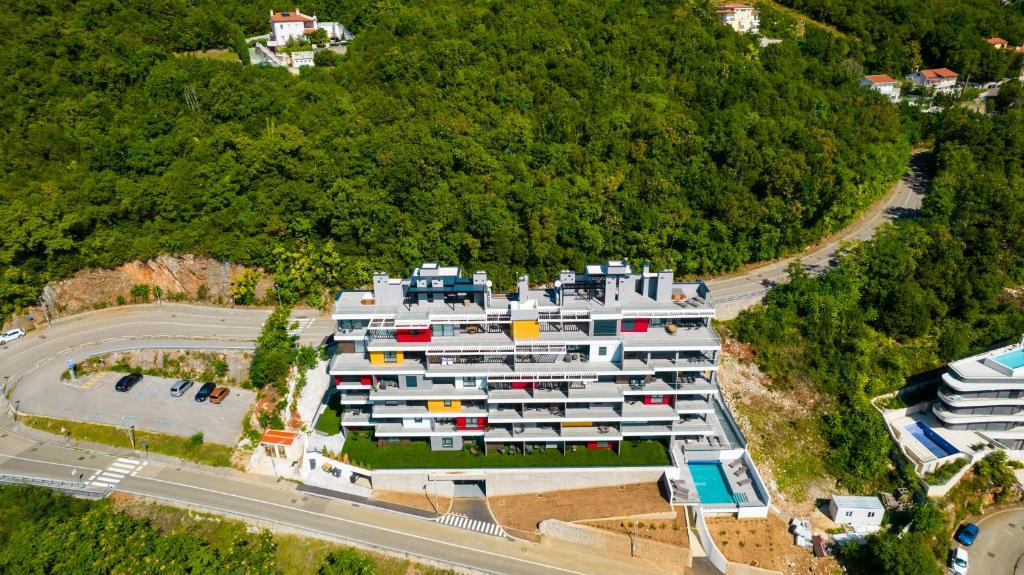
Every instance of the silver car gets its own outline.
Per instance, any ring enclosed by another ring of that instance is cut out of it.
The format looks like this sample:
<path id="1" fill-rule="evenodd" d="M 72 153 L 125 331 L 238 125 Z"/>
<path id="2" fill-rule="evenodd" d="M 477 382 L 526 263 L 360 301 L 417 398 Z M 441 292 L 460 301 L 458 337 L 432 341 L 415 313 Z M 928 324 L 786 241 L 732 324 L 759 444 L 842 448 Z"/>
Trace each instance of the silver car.
<path id="1" fill-rule="evenodd" d="M 193 384 L 192 380 L 183 379 L 175 382 L 172 386 L 170 390 L 171 396 L 175 397 L 179 397 L 183 395 Z"/>

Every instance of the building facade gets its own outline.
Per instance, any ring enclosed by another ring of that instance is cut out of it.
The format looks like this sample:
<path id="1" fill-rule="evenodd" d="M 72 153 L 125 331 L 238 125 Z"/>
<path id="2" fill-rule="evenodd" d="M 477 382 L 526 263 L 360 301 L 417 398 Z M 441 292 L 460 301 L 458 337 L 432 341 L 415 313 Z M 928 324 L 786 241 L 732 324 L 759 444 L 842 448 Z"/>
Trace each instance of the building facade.
<path id="1" fill-rule="evenodd" d="M 999 442 L 1009 449 L 1024 449 L 1024 337 L 1021 342 L 950 363 L 947 372 L 943 374 L 937 402 L 932 407 L 933 414 L 947 429 L 983 431 L 986 436 Z"/>
<path id="2" fill-rule="evenodd" d="M 743 449 L 745 442 L 722 401 L 715 376 L 721 345 L 710 323 L 716 311 L 704 282 L 675 282 L 671 270 L 635 272 L 626 262 L 611 261 L 576 272 L 564 271 L 552 287 L 534 289 L 523 275 L 514 294 L 494 294 L 485 271 L 462 277 L 459 268 L 427 263 L 416 269 L 409 279 L 394 279 L 385 274 L 374 274 L 372 290 L 340 292 L 334 310 L 338 351 L 328 367 L 343 404 L 342 429 L 371 431 L 379 444 L 426 440 L 434 450 L 458 450 L 471 441 L 483 451 L 549 449 L 619 449 L 622 440 L 657 439 L 669 444 L 709 450 Z"/>
<path id="3" fill-rule="evenodd" d="M 738 33 L 759 33 L 759 11 L 753 7 L 749 5 L 737 3 L 730 3 L 719 6 L 716 10 L 722 23 L 731 27 Z"/>
<path id="4" fill-rule="evenodd" d="M 334 42 L 350 42 L 354 37 L 344 26 L 337 22 L 320 22 L 315 14 L 311 15 L 302 14 L 297 7 L 293 12 L 284 12 L 276 13 L 271 8 L 270 13 L 270 32 L 267 39 L 267 47 L 275 51 L 279 46 L 284 46 L 292 39 L 301 40 L 307 35 L 315 33 L 319 29 L 325 31 L 329 39 Z"/>
<path id="5" fill-rule="evenodd" d="M 946 68 L 938 68 L 940 69 L 919 70 L 907 76 L 906 79 L 912 82 L 917 86 L 931 89 L 938 93 L 951 93 L 955 91 L 957 82 L 958 75 L 954 72 Z"/>
<path id="6" fill-rule="evenodd" d="M 889 76 L 884 74 L 878 74 L 876 75 L 866 75 L 860 80 L 861 85 L 867 86 L 887 97 L 893 102 L 898 102 L 900 97 L 900 87 L 898 82 Z"/>

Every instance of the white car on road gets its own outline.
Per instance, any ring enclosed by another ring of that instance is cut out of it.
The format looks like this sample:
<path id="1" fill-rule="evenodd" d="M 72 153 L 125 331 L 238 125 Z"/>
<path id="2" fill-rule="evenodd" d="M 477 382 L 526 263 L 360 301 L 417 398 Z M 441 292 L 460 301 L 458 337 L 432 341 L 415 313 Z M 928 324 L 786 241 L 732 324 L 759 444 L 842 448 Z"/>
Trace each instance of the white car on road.
<path id="1" fill-rule="evenodd" d="M 2 345 L 15 340 L 24 336 L 25 336 L 25 332 L 21 328 L 15 329 L 0 334 L 0 345 Z"/>
<path id="2" fill-rule="evenodd" d="M 968 565 L 969 563 L 967 550 L 957 547 L 952 554 L 949 565 L 949 571 L 956 575 L 966 575 L 968 571 Z"/>

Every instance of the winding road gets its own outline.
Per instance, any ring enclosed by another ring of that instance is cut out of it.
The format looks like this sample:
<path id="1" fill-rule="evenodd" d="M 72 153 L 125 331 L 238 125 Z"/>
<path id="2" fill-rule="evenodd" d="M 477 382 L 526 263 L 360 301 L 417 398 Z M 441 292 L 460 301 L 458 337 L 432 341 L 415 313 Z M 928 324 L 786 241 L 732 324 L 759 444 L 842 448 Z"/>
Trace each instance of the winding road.
<path id="1" fill-rule="evenodd" d="M 930 160 L 930 150 L 918 150 L 912 155 L 908 171 L 883 199 L 871 207 L 855 221 L 841 231 L 799 254 L 778 260 L 749 267 L 738 273 L 706 280 L 716 303 L 716 318 L 721 319 L 731 319 L 744 309 L 758 303 L 771 288 L 788 279 L 786 269 L 792 261 L 800 260 L 803 267 L 811 273 L 822 273 L 829 268 L 842 242 L 869 239 L 881 225 L 914 215 L 921 206 L 925 187 L 927 183 L 925 176 L 927 164 Z"/>
<path id="2" fill-rule="evenodd" d="M 149 462 L 118 481 L 115 490 L 291 528 L 360 545 L 458 566 L 479 572 L 528 574 L 541 573 L 576 574 L 685 572 L 681 566 L 668 572 L 665 565 L 606 555 L 568 545 L 545 545 L 494 537 L 450 527 L 408 515 L 300 492 L 289 482 L 280 483 L 258 476 L 189 464 L 153 454 Z M 35 403 L 60 400 L 64 391 L 58 377 L 67 358 L 80 362 L 95 353 L 142 347 L 186 347 L 198 349 L 248 349 L 258 335 L 269 310 L 212 308 L 180 304 L 144 305 L 111 308 L 62 318 L 0 348 L 0 473 L 66 481 L 74 473 L 98 474 L 129 461 L 137 461 L 140 454 L 125 449 L 70 442 L 27 428 L 14 420 L 12 407 L 23 402 L 22 411 Z M 770 288 L 786 278 L 785 268 L 798 258 L 813 273 L 827 269 L 842 241 L 869 238 L 880 225 L 911 215 L 920 207 L 927 154 L 919 151 L 912 157 L 910 170 L 886 197 L 843 231 L 802 254 L 708 281 L 716 300 L 719 317 L 728 318 L 759 301 Z M 292 318 L 300 320 L 300 342 L 318 343 L 334 331 L 331 318 L 299 313 Z"/>

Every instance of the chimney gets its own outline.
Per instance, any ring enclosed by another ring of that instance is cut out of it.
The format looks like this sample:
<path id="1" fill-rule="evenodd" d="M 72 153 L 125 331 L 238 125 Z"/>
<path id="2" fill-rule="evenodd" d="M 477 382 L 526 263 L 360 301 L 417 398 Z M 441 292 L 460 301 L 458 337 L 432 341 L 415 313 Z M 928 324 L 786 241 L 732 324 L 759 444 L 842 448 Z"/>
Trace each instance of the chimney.
<path id="1" fill-rule="evenodd" d="M 517 279 L 517 283 L 518 301 L 521 303 L 527 301 L 528 297 L 529 286 L 528 275 L 522 275 Z"/>
<path id="2" fill-rule="evenodd" d="M 658 272 L 655 287 L 655 293 L 653 297 L 658 303 L 671 303 L 671 298 L 674 279 L 672 270 L 663 270 Z"/>

